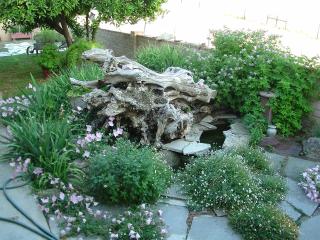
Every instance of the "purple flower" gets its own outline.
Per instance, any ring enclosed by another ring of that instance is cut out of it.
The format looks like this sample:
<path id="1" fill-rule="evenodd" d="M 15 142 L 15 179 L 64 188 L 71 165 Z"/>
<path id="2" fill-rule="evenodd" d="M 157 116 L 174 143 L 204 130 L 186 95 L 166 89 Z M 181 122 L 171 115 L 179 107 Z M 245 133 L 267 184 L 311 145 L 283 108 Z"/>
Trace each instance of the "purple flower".
<path id="1" fill-rule="evenodd" d="M 39 167 L 36 167 L 33 172 L 33 174 L 37 175 L 38 176 L 42 174 L 43 173 L 43 169 Z"/>

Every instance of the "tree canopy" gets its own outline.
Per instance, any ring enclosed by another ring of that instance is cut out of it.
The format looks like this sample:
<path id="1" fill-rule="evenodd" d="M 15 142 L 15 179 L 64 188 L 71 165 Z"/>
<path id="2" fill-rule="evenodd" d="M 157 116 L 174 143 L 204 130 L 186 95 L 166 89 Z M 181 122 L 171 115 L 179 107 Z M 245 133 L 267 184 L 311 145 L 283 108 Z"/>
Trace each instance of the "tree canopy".
<path id="1" fill-rule="evenodd" d="M 72 42 L 72 37 L 70 33 L 71 28 L 76 35 L 83 36 L 93 39 L 101 21 L 110 22 L 115 24 L 128 23 L 135 23 L 141 19 L 151 19 L 161 12 L 161 5 L 167 0 L 0 0 L 0 21 L 4 26 L 5 30 L 17 25 L 23 26 L 26 31 L 30 31 L 35 28 L 40 27 L 53 29 L 63 35 L 69 46 Z M 84 22 L 80 23 L 76 18 L 81 15 L 85 16 Z M 98 13 L 93 17 L 93 10 Z"/>

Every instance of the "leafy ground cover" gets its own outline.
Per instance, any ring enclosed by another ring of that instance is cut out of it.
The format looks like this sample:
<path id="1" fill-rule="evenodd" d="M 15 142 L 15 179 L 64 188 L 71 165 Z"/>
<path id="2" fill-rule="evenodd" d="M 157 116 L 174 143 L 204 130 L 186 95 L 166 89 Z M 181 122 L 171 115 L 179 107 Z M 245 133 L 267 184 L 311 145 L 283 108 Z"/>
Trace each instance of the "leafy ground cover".
<path id="1" fill-rule="evenodd" d="M 17 56 L 0 57 L 0 91 L 3 97 L 15 96 L 14 95 L 18 94 L 20 89 L 24 89 L 31 80 L 30 75 L 31 73 L 38 82 L 43 82 L 44 80 L 43 74 L 41 68 L 38 63 L 39 56 L 33 55 L 15 55 Z"/>

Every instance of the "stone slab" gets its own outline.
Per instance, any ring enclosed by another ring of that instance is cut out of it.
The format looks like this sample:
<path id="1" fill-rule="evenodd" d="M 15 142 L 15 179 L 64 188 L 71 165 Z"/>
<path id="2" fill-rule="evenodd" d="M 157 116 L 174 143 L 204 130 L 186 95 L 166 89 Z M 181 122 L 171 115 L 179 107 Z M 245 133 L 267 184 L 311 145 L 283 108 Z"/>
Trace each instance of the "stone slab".
<path id="1" fill-rule="evenodd" d="M 163 198 L 161 199 L 157 202 L 162 203 L 163 203 L 171 205 L 183 207 L 187 207 L 187 205 L 185 201 L 184 200 L 180 200 L 169 198 Z"/>
<path id="2" fill-rule="evenodd" d="M 14 200 L 16 204 L 20 207 L 33 219 L 43 227 L 49 231 L 49 228 L 46 219 L 37 205 L 37 201 L 33 195 L 31 194 L 31 190 L 29 186 L 25 186 L 17 189 L 8 190 L 8 195 Z M 42 239 L 41 237 L 23 228 L 16 225 L 4 222 L 0 222 L 0 240 L 11 240 L 15 239 L 24 240 L 33 240 Z M 0 191 L 0 216 L 5 218 L 9 218 L 26 224 L 31 227 L 35 227 L 24 217 L 14 208 L 11 205 L 5 198 L 2 191 Z M 12 176 L 12 169 L 7 163 L 3 162 L 0 165 L 0 185 L 2 186 L 7 179 Z"/>
<path id="3" fill-rule="evenodd" d="M 199 122 L 199 126 L 200 125 L 204 127 L 204 131 L 212 130 L 216 130 L 217 128 L 217 127 L 209 123 L 205 122 Z"/>
<path id="4" fill-rule="evenodd" d="M 265 153 L 267 157 L 267 158 L 270 163 L 272 168 L 277 172 L 280 173 L 280 172 L 282 168 L 285 164 L 286 158 L 288 157 L 274 153 L 267 152 Z"/>
<path id="5" fill-rule="evenodd" d="M 163 212 L 163 218 L 167 226 L 168 234 L 168 240 L 185 240 L 186 238 L 188 228 L 187 224 L 187 220 L 189 213 L 186 207 L 177 206 L 165 204 L 159 204 L 158 203 L 157 208 L 162 210 Z"/>
<path id="6" fill-rule="evenodd" d="M 214 118 L 210 115 L 208 115 L 202 119 L 201 122 L 203 122 L 210 123 L 214 121 Z"/>
<path id="7" fill-rule="evenodd" d="M 200 129 L 198 125 L 196 124 L 194 125 L 193 125 L 188 133 L 185 137 L 185 140 L 191 142 L 200 142 L 200 138 L 203 132 L 203 129 Z"/>
<path id="8" fill-rule="evenodd" d="M 175 152 L 182 153 L 184 148 L 190 144 L 191 142 L 186 141 L 182 139 L 177 139 L 179 140 L 176 140 L 166 144 L 164 144 L 162 148 L 166 150 L 174 151 Z"/>
<path id="9" fill-rule="evenodd" d="M 308 216 L 311 216 L 317 208 L 318 204 L 313 202 L 309 199 L 308 199 L 300 186 L 298 186 L 298 182 L 294 181 L 291 179 L 287 178 L 287 182 L 286 182 L 288 189 L 288 193 L 285 200 L 289 203 L 295 208 L 303 213 Z"/>
<path id="10" fill-rule="evenodd" d="M 320 238 L 320 233 L 319 229 L 320 225 L 320 215 L 316 216 L 315 216 L 308 219 L 301 223 L 300 230 L 299 240 L 319 240 Z"/>
<path id="11" fill-rule="evenodd" d="M 183 150 L 183 154 L 186 155 L 197 155 L 202 154 L 207 152 L 211 149 L 211 145 L 210 144 L 202 143 L 190 143 L 190 144 L 186 146 Z"/>
<path id="12" fill-rule="evenodd" d="M 279 205 L 280 209 L 293 220 L 296 221 L 301 217 L 301 213 L 300 213 L 293 208 L 290 204 L 285 201 L 282 201 Z"/>
<path id="13" fill-rule="evenodd" d="M 181 191 L 181 186 L 178 184 L 173 184 L 167 191 L 164 195 L 164 196 L 175 199 L 181 200 L 185 200 L 187 199 L 182 190 Z"/>
<path id="14" fill-rule="evenodd" d="M 216 217 L 208 215 L 204 215 L 200 216 L 194 217 L 191 228 L 188 235 L 187 240 L 239 240 L 241 239 L 240 235 L 239 235 L 235 232 L 233 230 L 228 223 L 228 219 L 225 217 Z"/>
<path id="15" fill-rule="evenodd" d="M 284 175 L 296 181 L 300 181 L 302 177 L 301 175 L 305 170 L 306 169 L 310 167 L 313 167 L 318 164 L 317 163 L 312 161 L 306 160 L 300 158 L 292 157 L 288 157 L 287 163 L 285 168 L 284 171 Z"/>

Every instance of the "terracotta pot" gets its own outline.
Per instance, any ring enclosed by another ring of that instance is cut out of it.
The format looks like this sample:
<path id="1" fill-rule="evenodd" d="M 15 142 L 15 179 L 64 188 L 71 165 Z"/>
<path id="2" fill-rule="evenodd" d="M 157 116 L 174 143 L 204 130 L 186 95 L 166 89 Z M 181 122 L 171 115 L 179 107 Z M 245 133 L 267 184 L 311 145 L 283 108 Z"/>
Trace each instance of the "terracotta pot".
<path id="1" fill-rule="evenodd" d="M 51 73 L 52 72 L 48 69 L 44 68 L 42 68 L 43 74 L 46 80 L 47 79 L 50 77 Z"/>

